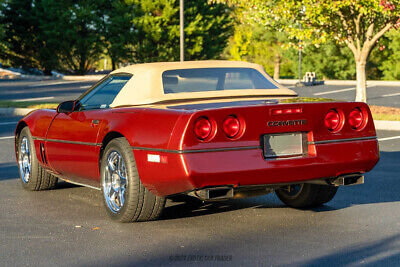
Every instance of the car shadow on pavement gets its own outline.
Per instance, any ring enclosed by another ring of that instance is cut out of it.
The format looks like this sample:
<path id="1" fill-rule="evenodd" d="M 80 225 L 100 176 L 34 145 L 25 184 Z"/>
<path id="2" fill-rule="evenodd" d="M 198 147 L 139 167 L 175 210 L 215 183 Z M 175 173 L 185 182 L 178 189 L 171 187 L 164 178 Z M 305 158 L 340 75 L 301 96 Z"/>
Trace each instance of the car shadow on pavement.
<path id="1" fill-rule="evenodd" d="M 343 187 L 339 188 L 338 192 L 333 200 L 326 205 L 313 209 L 316 212 L 336 210 L 353 206 L 358 205 L 377 203 L 396 202 L 400 202 L 400 195 L 398 190 L 398 186 L 400 175 L 400 151 L 390 152 L 382 151 L 380 154 L 381 158 L 377 165 L 372 172 L 365 175 L 365 183 L 362 185 Z"/>
<path id="2" fill-rule="evenodd" d="M 0 163 L 0 181 L 6 180 L 19 179 L 18 166 L 16 163 L 12 162 L 9 162 L 5 163 Z M 81 186 L 65 182 L 59 179 L 57 185 L 56 190 L 72 188 L 81 187 Z"/>
<path id="3" fill-rule="evenodd" d="M 6 163 L 0 163 L 0 181 L 5 180 L 13 179 L 17 179 L 19 177 L 17 164 L 14 162 L 8 162 Z"/>
<path id="4" fill-rule="evenodd" d="M 310 209 L 311 211 L 318 212 L 328 212 L 342 209 L 357 205 L 391 202 L 400 202 L 400 195 L 398 192 L 398 187 L 400 168 L 400 152 L 381 152 L 381 158 L 374 170 L 365 176 L 365 184 L 356 186 L 351 186 L 340 188 L 333 200 L 322 206 Z M 164 220 L 199 216 L 225 212 L 249 208 L 287 208 L 283 203 L 273 201 L 277 198 L 265 197 L 266 196 L 243 199 L 236 199 L 217 202 L 203 202 L 191 197 L 182 196 L 174 199 L 177 202 L 182 202 L 175 205 L 166 207 L 160 219 Z"/>
<path id="5" fill-rule="evenodd" d="M 356 245 L 343 249 L 342 249 L 335 253 L 324 256 L 304 262 L 295 262 L 294 265 L 299 266 L 356 266 L 360 265 L 373 266 L 398 266 L 400 262 L 400 233 L 383 239 L 365 244 Z"/>
<path id="6" fill-rule="evenodd" d="M 187 196 L 180 196 L 169 199 L 172 205 L 167 205 L 162 214 L 159 220 L 168 220 L 182 218 L 186 218 L 214 214 L 249 208 L 274 208 L 283 207 L 279 203 L 268 201 L 266 196 L 248 198 L 244 199 L 232 199 L 223 201 L 209 202 L 203 202 L 193 197 Z"/>
<path id="7" fill-rule="evenodd" d="M 372 172 L 366 175 L 365 184 L 363 185 L 340 188 L 337 194 L 333 200 L 325 205 L 311 210 L 315 212 L 327 212 L 341 209 L 357 205 L 376 203 L 393 202 L 400 202 L 400 196 L 398 192 L 398 187 L 400 168 L 400 152 L 381 152 L 381 160 Z M 210 214 L 220 213 L 249 208 L 285 208 L 284 204 L 278 201 L 276 197 L 264 196 L 256 197 L 244 199 L 235 199 L 219 202 L 210 202 L 206 203 L 189 197 L 182 197 L 179 199 L 174 198 L 171 205 L 166 207 L 160 219 L 165 220 L 180 218 L 200 216 Z M 9 162 L 6 163 L 0 163 L 0 181 L 5 180 L 16 179 L 19 177 L 17 163 Z M 69 183 L 60 181 L 55 190 L 60 189 L 66 189 L 78 187 Z"/>

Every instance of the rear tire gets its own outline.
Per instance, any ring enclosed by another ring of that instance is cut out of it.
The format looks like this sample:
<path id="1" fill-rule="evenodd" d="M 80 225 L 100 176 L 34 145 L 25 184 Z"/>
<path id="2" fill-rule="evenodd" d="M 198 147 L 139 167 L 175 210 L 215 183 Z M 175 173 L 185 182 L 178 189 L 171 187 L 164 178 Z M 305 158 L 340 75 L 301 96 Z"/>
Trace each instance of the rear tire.
<path id="1" fill-rule="evenodd" d="M 48 173 L 45 169 L 41 167 L 36 156 L 37 155 L 35 150 L 34 141 L 30 132 L 29 128 L 26 126 L 20 133 L 17 140 L 17 148 L 18 162 L 19 172 L 23 187 L 27 190 L 34 191 L 53 189 L 56 186 L 58 178 Z"/>
<path id="2" fill-rule="evenodd" d="M 301 184 L 297 185 L 293 185 L 283 188 L 276 190 L 275 192 L 279 199 L 288 206 L 295 208 L 305 208 L 316 207 L 328 202 L 333 199 L 338 189 L 338 187 L 324 185 L 310 184 Z"/>
<path id="3" fill-rule="evenodd" d="M 146 189 L 141 182 L 138 173 L 132 149 L 129 143 L 124 137 L 114 139 L 108 143 L 104 151 L 101 162 L 101 186 L 103 194 L 103 199 L 106 210 L 109 216 L 116 221 L 123 222 L 149 221 L 157 219 L 160 215 L 165 205 L 166 198 L 155 195 Z"/>

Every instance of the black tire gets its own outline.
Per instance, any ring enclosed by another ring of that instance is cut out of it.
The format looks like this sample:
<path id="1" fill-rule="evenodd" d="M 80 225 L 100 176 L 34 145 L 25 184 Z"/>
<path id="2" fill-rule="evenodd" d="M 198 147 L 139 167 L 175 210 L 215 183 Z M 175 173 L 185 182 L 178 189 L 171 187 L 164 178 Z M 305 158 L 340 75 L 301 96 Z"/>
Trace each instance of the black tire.
<path id="1" fill-rule="evenodd" d="M 155 195 L 146 189 L 141 182 L 138 173 L 132 149 L 129 143 L 125 138 L 122 137 L 111 140 L 107 145 L 104 151 L 101 161 L 101 186 L 103 194 L 103 199 L 104 205 L 109 216 L 113 219 L 120 222 L 124 222 L 149 221 L 157 219 L 160 215 L 165 205 L 166 198 Z M 124 195 L 124 202 L 118 211 L 112 210 L 107 201 L 105 190 L 106 172 L 108 173 L 107 160 L 112 152 L 118 152 L 124 161 L 127 183 Z"/>
<path id="2" fill-rule="evenodd" d="M 282 188 L 275 191 L 276 194 L 280 200 L 288 206 L 295 208 L 307 208 L 316 207 L 328 202 L 333 199 L 338 189 L 338 187 L 324 185 L 312 184 L 301 184 L 296 186 L 301 188 L 293 193 L 289 193 L 288 187 Z"/>
<path id="3" fill-rule="evenodd" d="M 29 128 L 26 126 L 20 133 L 17 140 L 17 157 L 19 172 L 23 187 L 27 190 L 33 191 L 46 190 L 55 188 L 58 178 L 48 173 L 45 169 L 41 167 L 38 161 L 34 144 L 34 141 L 30 132 Z M 27 139 L 30 153 L 30 176 L 28 180 L 23 175 L 21 162 L 22 162 L 20 155 L 21 155 L 21 143 Z"/>

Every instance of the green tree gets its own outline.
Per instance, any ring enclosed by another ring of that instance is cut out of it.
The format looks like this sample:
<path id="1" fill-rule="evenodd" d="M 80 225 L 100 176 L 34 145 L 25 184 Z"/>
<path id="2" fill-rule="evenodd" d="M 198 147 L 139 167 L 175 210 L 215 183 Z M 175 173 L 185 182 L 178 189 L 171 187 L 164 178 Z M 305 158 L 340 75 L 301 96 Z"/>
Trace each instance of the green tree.
<path id="1" fill-rule="evenodd" d="M 318 46 L 308 45 L 303 49 L 302 69 L 306 72 L 316 72 L 318 78 L 331 79 L 353 79 L 356 77 L 354 57 L 353 57 L 349 48 L 338 46 L 333 40 Z M 292 58 L 297 58 L 298 52 L 297 50 L 292 51 Z M 294 64 L 293 68 L 297 69 L 297 64 Z"/>
<path id="2" fill-rule="evenodd" d="M 71 3 L 61 1 L 49 0 L 34 1 L 34 6 L 35 6 L 33 15 L 37 26 L 37 30 L 35 34 L 37 52 L 36 56 L 39 63 L 38 67 L 43 69 L 46 74 L 51 74 L 51 71 L 57 69 L 62 69 L 60 60 L 60 56 L 65 48 L 68 40 L 66 40 L 65 31 L 67 28 L 66 22 L 68 21 L 70 14 L 68 11 L 68 7 Z"/>
<path id="3" fill-rule="evenodd" d="M 1 52 L 3 58 L 7 59 L 15 66 L 21 66 L 25 68 L 33 67 L 43 69 L 48 75 L 52 69 L 68 69 L 77 74 L 85 74 L 91 67 L 93 63 L 97 60 L 104 49 L 104 44 L 100 30 L 101 26 L 101 10 L 99 7 L 99 0 L 95 1 L 83 0 L 68 0 L 64 1 L 50 0 L 10 0 L 5 2 L 3 14 L 0 18 L 0 25 L 4 25 L 4 34 L 1 42 L 8 48 Z"/>
<path id="4" fill-rule="evenodd" d="M 7 48 L 5 44 L 4 45 L 5 28 L 3 24 L 0 24 L 0 61 L 5 59 L 5 55 L 8 49 Z M 0 0 L 0 21 L 3 16 L 4 16 L 3 11 L 5 7 L 5 0 Z"/>
<path id="5" fill-rule="evenodd" d="M 63 38 L 60 44 L 60 60 L 70 69 L 76 74 L 85 74 L 91 69 L 94 63 L 98 60 L 104 49 L 104 44 L 100 29 L 102 22 L 99 12 L 98 2 L 87 0 L 81 0 L 77 1 L 73 1 L 65 11 L 70 14 L 58 21 L 58 26 L 62 27 L 60 30 Z"/>
<path id="6" fill-rule="evenodd" d="M 389 80 L 394 80 L 392 79 L 400 80 L 400 32 L 393 30 L 388 33 L 388 42 L 380 47 L 383 53 L 384 50 L 386 55 L 387 53 L 387 58 L 383 61 L 380 67 L 379 67 L 382 72 L 383 70 L 383 78 Z"/>
<path id="7" fill-rule="evenodd" d="M 3 11 L 4 13 L 5 4 L 5 0 L 0 0 L 0 18 L 1 18 L 4 16 Z M 4 36 L 4 33 L 5 29 L 3 24 L 0 24 L 0 41 L 2 40 L 3 40 Z M 0 43 L 0 48 L 2 43 L 1 42 Z M 1 59 L 1 54 L 0 57 Z"/>
<path id="8" fill-rule="evenodd" d="M 291 63 L 284 56 L 286 49 L 284 45 L 286 38 L 284 34 L 279 32 L 273 32 L 266 30 L 262 25 L 252 24 L 240 23 L 235 26 L 235 33 L 230 39 L 226 57 L 235 60 L 245 60 L 263 65 L 267 72 L 273 74 L 274 79 L 279 79 L 280 77 L 282 64 L 284 68 L 284 75 L 292 75 L 291 71 L 288 73 L 291 67 Z"/>
<path id="9" fill-rule="evenodd" d="M 8 49 L 1 50 L 1 58 L 8 60 L 15 66 L 21 66 L 25 68 L 32 67 L 40 67 L 37 54 L 38 47 L 37 40 L 38 25 L 35 16 L 35 7 L 32 0 L 12 0 L 3 2 L 3 7 L 0 18 L 0 24 L 2 26 L 1 44 Z"/>
<path id="10" fill-rule="evenodd" d="M 256 0 L 222 0 L 219 2 L 229 2 L 236 5 L 242 5 L 248 8 L 248 16 L 255 20 L 268 26 L 279 27 L 293 37 L 298 37 L 302 40 L 312 40 L 315 42 L 323 42 L 330 39 L 343 44 L 347 45 L 352 52 L 356 63 L 357 88 L 356 93 L 356 100 L 366 102 L 366 67 L 370 53 L 377 42 L 384 34 L 394 27 L 399 24 L 400 12 L 400 0 L 381 1 L 373 0 L 337 0 L 331 1 L 309 0 L 272 0 L 268 1 Z M 303 28 L 292 26 L 297 21 Z"/>
<path id="11" fill-rule="evenodd" d="M 271 24 L 260 23 L 260 20 L 255 18 L 254 14 L 258 14 L 257 5 L 263 6 L 269 1 L 255 0 L 257 1 L 231 0 L 214 0 L 209 3 L 226 3 L 234 7 L 234 14 L 236 22 L 235 37 L 234 44 L 231 48 L 231 54 L 235 59 L 235 48 L 237 53 L 243 48 L 240 48 L 240 42 L 239 38 L 251 39 L 250 43 L 246 45 L 253 50 L 247 58 L 252 61 L 264 65 L 269 71 L 272 61 L 273 63 L 273 69 L 268 73 L 273 73 L 274 79 L 279 79 L 281 70 L 281 65 L 288 62 L 283 62 L 284 60 L 283 55 L 289 47 L 288 43 L 289 43 L 288 35 L 281 31 L 281 28 Z M 243 28 L 246 28 L 244 33 Z"/>
<path id="12" fill-rule="evenodd" d="M 131 0 L 135 7 L 135 17 L 133 21 L 138 42 L 135 44 L 135 59 L 139 62 L 172 61 L 179 60 L 179 0 Z M 208 5 L 206 1 L 186 0 L 185 5 L 185 59 L 189 60 L 204 59 L 210 59 L 219 57 L 224 48 L 231 33 L 232 25 L 232 21 L 229 10 L 224 4 L 216 4 Z"/>
<path id="13" fill-rule="evenodd" d="M 128 3 L 124 0 L 103 0 L 100 5 L 100 9 L 102 21 L 101 30 L 104 40 L 106 50 L 106 54 L 110 55 L 113 71 L 117 66 L 120 63 L 133 61 L 133 47 L 137 41 L 134 34 L 134 26 L 132 22 L 134 18 L 134 5 Z"/>

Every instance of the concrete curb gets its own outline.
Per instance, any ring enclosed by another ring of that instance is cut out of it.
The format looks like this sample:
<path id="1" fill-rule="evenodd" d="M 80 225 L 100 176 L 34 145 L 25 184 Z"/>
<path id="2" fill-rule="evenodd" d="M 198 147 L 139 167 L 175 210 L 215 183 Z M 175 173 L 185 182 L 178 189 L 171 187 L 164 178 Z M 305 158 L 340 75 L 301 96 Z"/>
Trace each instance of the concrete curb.
<path id="1" fill-rule="evenodd" d="M 36 109 L 26 108 L 0 108 L 0 117 L 3 116 L 23 116 Z M 385 130 L 400 131 L 400 121 L 384 121 L 376 120 L 374 121 L 375 125 L 376 130 Z"/>
<path id="2" fill-rule="evenodd" d="M 42 76 L 38 76 L 26 75 L 11 79 L 4 78 L 0 78 L 0 82 L 6 82 L 27 81 L 98 81 L 104 77 L 106 76 L 102 74 L 103 75 L 92 75 L 78 76 L 66 75 L 62 77 Z"/>
<path id="3" fill-rule="evenodd" d="M 89 75 L 79 76 L 65 75 L 60 79 L 67 81 L 97 81 L 101 79 L 107 75 L 101 74 L 99 75 Z"/>
<path id="4" fill-rule="evenodd" d="M 375 125 L 375 128 L 378 130 L 385 130 L 400 131 L 400 121 L 381 121 L 377 120 L 379 121 L 374 121 Z"/>
<path id="5" fill-rule="evenodd" d="M 369 80 L 371 81 L 367 81 L 367 86 L 400 86 L 400 81 L 383 81 Z M 324 81 L 325 86 L 326 85 L 343 85 L 356 86 L 356 81 L 354 80 L 328 80 Z M 296 79 L 277 79 L 278 83 L 293 85 L 297 83 L 299 81 Z"/>

